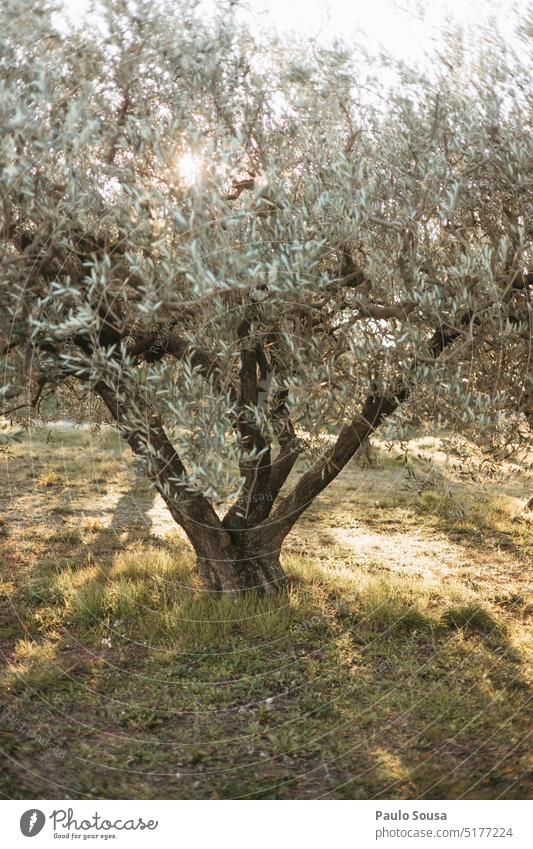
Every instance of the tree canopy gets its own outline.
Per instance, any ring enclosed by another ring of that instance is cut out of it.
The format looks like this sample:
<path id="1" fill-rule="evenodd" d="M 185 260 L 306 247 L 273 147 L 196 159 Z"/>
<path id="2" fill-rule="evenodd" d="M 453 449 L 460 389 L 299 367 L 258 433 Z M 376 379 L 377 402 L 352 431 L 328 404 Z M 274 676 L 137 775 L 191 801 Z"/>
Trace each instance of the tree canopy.
<path id="1" fill-rule="evenodd" d="M 466 52 L 457 34 L 430 68 L 414 70 L 386 59 L 371 61 L 362 51 L 339 42 L 326 46 L 285 41 L 250 32 L 235 17 L 234 3 L 219 3 L 217 14 L 205 19 L 198 4 L 113 0 L 97 4 L 90 26 L 64 27 L 53 4 L 5 0 L 0 11 L 1 356 L 3 380 L 0 413 L 26 419 L 32 407 L 116 423 L 192 542 L 205 583 L 213 589 L 276 588 L 284 580 L 279 558 L 282 542 L 302 511 L 334 478 L 378 427 L 392 427 L 397 435 L 412 420 L 430 420 L 492 446 L 530 440 L 533 412 L 531 272 L 532 153 L 527 28 L 521 23 L 512 44 L 503 44 L 486 31 L 475 52 Z"/>

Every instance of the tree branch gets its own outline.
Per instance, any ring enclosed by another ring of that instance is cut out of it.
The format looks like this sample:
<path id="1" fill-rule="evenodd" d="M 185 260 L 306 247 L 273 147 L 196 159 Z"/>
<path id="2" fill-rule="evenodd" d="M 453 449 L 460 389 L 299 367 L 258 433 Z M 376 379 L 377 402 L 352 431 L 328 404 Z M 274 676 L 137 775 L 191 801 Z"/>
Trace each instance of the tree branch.
<path id="1" fill-rule="evenodd" d="M 259 359 L 262 366 L 263 380 L 267 379 L 268 364 L 261 347 L 250 338 L 251 320 L 247 318 L 240 323 L 237 331 L 240 342 L 241 369 L 240 374 L 240 392 L 238 410 L 237 425 L 240 435 L 241 458 L 239 463 L 241 475 L 245 480 L 242 494 L 228 511 L 222 522 L 226 528 L 239 529 L 251 524 L 259 503 L 257 497 L 264 494 L 268 485 L 271 457 L 270 445 L 253 420 L 250 407 L 257 407 L 259 398 L 259 387 L 257 378 L 258 354 L 260 349 Z"/>
<path id="2" fill-rule="evenodd" d="M 147 413 L 143 428 L 134 428 L 129 424 L 127 414 L 128 400 L 101 380 L 94 387 L 96 393 L 102 400 L 128 443 L 136 455 L 148 460 L 155 485 L 176 521 L 182 527 L 197 551 L 200 536 L 205 535 L 207 545 L 214 537 L 223 550 L 231 547 L 231 538 L 222 526 L 218 516 L 207 498 L 200 493 L 189 489 L 184 479 L 187 473 L 185 466 L 166 435 L 163 425 L 157 416 Z"/>
<path id="3" fill-rule="evenodd" d="M 27 407 L 35 409 L 41 397 L 44 388 L 46 384 L 46 379 L 44 375 L 40 375 L 38 381 L 36 392 L 30 402 L 18 405 L 2 412 L 3 417 L 7 417 L 20 409 Z"/>
<path id="4" fill-rule="evenodd" d="M 412 389 L 406 382 L 386 394 L 370 394 L 365 402 L 361 413 L 342 427 L 335 443 L 315 464 L 302 475 L 291 492 L 282 500 L 265 524 L 272 533 L 272 537 L 280 546 L 282 541 L 299 517 L 312 502 L 337 476 L 370 436 L 386 418 L 390 417 L 409 396 Z M 428 348 L 435 359 L 460 336 L 460 330 L 450 326 L 437 328 L 428 342 Z M 461 322 L 466 324 L 471 318 L 466 314 Z"/>

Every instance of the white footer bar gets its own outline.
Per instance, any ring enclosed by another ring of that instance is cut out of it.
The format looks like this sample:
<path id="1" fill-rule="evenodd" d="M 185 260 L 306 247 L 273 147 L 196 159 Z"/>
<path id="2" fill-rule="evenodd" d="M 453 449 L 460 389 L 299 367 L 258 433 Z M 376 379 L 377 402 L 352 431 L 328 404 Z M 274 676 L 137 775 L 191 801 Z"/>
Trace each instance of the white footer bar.
<path id="1" fill-rule="evenodd" d="M 494 849 L 531 849 L 533 845 L 533 802 L 521 801 L 278 801 L 235 801 L 23 800 L 0 802 L 2 845 L 6 847 L 30 846 L 35 848 L 66 845 L 133 847 L 198 847 L 202 849 L 312 849 L 385 847 L 433 847 L 439 849 L 490 847 Z"/>

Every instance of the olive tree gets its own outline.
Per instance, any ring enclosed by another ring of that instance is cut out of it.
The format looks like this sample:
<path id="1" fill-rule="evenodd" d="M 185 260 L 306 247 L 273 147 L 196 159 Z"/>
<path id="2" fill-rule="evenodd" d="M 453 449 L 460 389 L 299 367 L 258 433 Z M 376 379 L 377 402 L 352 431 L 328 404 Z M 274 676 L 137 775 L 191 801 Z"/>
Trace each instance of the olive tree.
<path id="1" fill-rule="evenodd" d="M 321 47 L 255 36 L 237 21 L 234 3 L 223 4 L 207 19 L 196 4 L 115 0 L 102 1 L 83 25 L 67 28 L 53 3 L 5 0 L 0 11 L 0 123 L 2 411 L 23 421 L 55 392 L 75 415 L 110 421 L 120 430 L 193 546 L 204 585 L 216 591 L 277 590 L 285 580 L 280 558 L 283 541 L 303 512 L 379 428 L 392 422 L 400 430 L 410 411 L 481 440 L 528 438 L 533 409 L 531 368 L 531 226 L 532 154 L 525 27 L 518 27 L 514 44 L 501 45 L 486 33 L 473 53 L 454 38 L 429 70 L 416 72 L 388 61 L 374 63 L 342 43 Z"/>

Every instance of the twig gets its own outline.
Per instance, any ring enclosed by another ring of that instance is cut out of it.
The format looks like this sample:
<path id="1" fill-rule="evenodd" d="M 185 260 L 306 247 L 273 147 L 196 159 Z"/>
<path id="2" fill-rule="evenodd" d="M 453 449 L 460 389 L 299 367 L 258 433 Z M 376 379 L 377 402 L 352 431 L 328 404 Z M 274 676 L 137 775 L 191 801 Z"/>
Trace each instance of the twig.
<path id="1" fill-rule="evenodd" d="M 29 403 L 20 404 L 7 410 L 2 412 L 2 417 L 7 417 L 15 412 L 20 409 L 27 407 L 35 408 L 39 401 L 46 383 L 46 379 L 42 374 L 39 378 L 36 392 L 34 396 Z"/>

